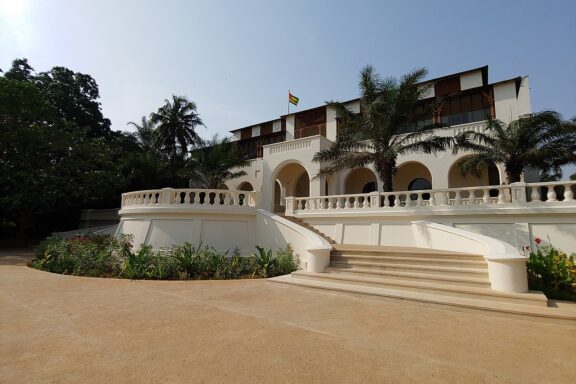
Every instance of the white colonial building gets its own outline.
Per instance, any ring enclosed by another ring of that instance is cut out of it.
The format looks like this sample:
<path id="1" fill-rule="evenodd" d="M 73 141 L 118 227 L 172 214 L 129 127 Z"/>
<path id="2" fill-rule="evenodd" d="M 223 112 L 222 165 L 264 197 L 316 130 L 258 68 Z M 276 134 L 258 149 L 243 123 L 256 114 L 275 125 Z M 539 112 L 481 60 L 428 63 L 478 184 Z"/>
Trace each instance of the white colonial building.
<path id="1" fill-rule="evenodd" d="M 318 150 L 328 148 L 336 139 L 338 124 L 336 113 L 325 105 L 315 108 L 282 116 L 280 118 L 231 131 L 234 138 L 248 154 L 252 162 L 246 170 L 247 175 L 228 183 L 226 187 L 232 189 L 262 191 L 262 208 L 278 211 L 283 211 L 285 197 L 290 196 L 298 197 L 343 194 L 353 194 L 383 189 L 372 168 L 360 169 L 347 169 L 329 177 L 316 178 L 320 165 L 311 160 Z M 421 85 L 430 89 L 427 98 L 422 101 L 443 99 L 442 108 L 433 119 L 448 126 L 441 134 L 452 135 L 462 131 L 473 129 L 482 130 L 487 116 L 509 122 L 531 113 L 530 91 L 527 77 L 520 77 L 489 84 L 488 79 L 488 66 L 427 81 Z M 455 155 L 450 151 L 433 155 L 418 153 L 400 156 L 398 160 L 398 170 L 393 181 L 395 190 L 402 191 L 421 189 L 453 188 L 504 184 L 505 179 L 503 165 L 493 164 L 479 178 L 471 175 L 463 176 L 456 164 L 458 160 L 468 155 L 465 151 Z M 360 112 L 360 100 L 347 101 L 346 106 L 353 111 Z M 536 181 L 538 174 L 526 175 L 526 181 Z"/>
<path id="2" fill-rule="evenodd" d="M 216 190 L 194 189 L 170 189 L 131 192 L 123 195 L 118 233 L 132 233 L 135 244 L 150 244 L 159 249 L 185 242 L 208 245 L 224 251 L 238 247 L 244 255 L 252 253 L 255 245 L 277 248 L 290 243 L 301 258 L 303 269 L 276 281 L 310 287 L 416 300 L 512 313 L 571 319 L 576 319 L 576 312 L 569 314 L 548 308 L 546 298 L 540 293 L 528 292 L 525 247 L 534 248 L 537 237 L 567 252 L 576 252 L 576 181 L 538 183 L 538 174 L 525 169 L 523 182 L 506 185 L 502 164 L 491 164 L 480 177 L 462 175 L 456 163 L 470 153 L 449 151 L 432 155 L 413 153 L 399 157 L 393 192 L 384 192 L 372 168 L 346 169 L 327 177 L 317 177 L 320 165 L 311 160 L 318 151 L 327 148 L 337 139 L 338 123 L 335 112 L 325 105 L 231 131 L 251 160 L 245 175 Z M 423 102 L 441 97 L 444 105 L 432 119 L 446 124 L 442 134 L 451 136 L 466 129 L 483 130 L 487 116 L 509 122 L 531 113 L 528 77 L 520 77 L 493 83 L 488 83 L 488 67 L 483 67 L 424 82 L 429 91 Z M 350 110 L 360 112 L 357 99 L 345 102 Z"/>

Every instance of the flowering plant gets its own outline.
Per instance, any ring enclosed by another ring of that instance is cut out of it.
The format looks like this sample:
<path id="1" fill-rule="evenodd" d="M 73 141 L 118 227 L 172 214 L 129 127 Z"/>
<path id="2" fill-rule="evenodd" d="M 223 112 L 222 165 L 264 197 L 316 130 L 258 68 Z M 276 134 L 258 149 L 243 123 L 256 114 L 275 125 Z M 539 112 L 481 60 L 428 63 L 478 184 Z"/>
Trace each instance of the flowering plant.
<path id="1" fill-rule="evenodd" d="M 539 238 L 535 238 L 536 251 L 530 253 L 527 263 L 528 273 L 528 277 L 530 289 L 542 290 L 549 298 L 576 300 L 576 264 L 575 262 L 576 254 L 568 255 L 550 245 L 540 245 L 543 241 Z M 525 247 L 525 251 L 530 249 Z"/>

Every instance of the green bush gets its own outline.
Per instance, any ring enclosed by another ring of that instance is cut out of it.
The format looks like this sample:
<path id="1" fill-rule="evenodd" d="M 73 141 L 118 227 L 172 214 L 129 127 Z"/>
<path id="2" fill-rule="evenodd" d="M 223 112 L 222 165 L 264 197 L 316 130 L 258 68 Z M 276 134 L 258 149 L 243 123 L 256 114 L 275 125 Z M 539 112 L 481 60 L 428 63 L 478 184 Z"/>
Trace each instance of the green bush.
<path id="1" fill-rule="evenodd" d="M 191 278 L 199 273 L 201 266 L 201 260 L 199 252 L 201 245 L 196 249 L 191 243 L 186 243 L 182 245 L 175 247 L 172 253 L 172 257 L 175 259 L 175 263 L 176 267 L 179 272 L 183 273 L 185 278 Z"/>
<path id="2" fill-rule="evenodd" d="M 529 289 L 542 290 L 549 299 L 571 300 L 576 301 L 576 266 L 575 262 L 576 254 L 568 255 L 550 245 L 540 246 L 540 239 L 536 238 L 536 252 L 531 252 L 527 263 L 528 275 Z"/>
<path id="3" fill-rule="evenodd" d="M 288 274 L 297 270 L 300 268 L 300 261 L 298 257 L 294 253 L 292 246 L 290 244 L 286 245 L 287 246 L 276 251 L 276 269 L 272 272 L 276 276 Z"/>
<path id="4" fill-rule="evenodd" d="M 134 252 L 129 236 L 112 237 L 108 236 L 80 236 L 72 239 L 48 238 L 36 248 L 36 259 L 29 264 L 34 268 L 57 273 L 97 277 L 118 277 L 132 279 L 235 279 L 259 277 L 271 277 L 289 273 L 299 268 L 299 261 L 290 246 L 274 251 L 257 247 L 258 253 L 248 257 L 241 256 L 239 250 L 235 249 L 230 256 L 209 247 L 194 246 L 188 242 L 169 250 L 154 251 L 151 246 L 143 246 Z"/>

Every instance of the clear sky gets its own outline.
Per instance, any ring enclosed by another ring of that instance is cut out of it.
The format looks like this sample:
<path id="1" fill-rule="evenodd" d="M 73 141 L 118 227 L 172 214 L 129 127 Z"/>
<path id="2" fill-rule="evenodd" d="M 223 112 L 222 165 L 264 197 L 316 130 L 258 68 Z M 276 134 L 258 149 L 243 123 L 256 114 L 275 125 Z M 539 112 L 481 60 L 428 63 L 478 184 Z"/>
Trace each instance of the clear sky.
<path id="1" fill-rule="evenodd" d="M 307 1 L 291 0 L 279 1 L 23 0 L 0 0 L 0 68 L 6 70 L 14 58 L 26 57 L 38 72 L 59 65 L 92 75 L 99 84 L 103 114 L 112 120 L 113 130 L 128 130 L 127 122 L 136 121 L 156 110 L 171 94 L 184 95 L 195 102 L 207 128 L 199 131 L 204 137 L 275 118 L 287 112 L 287 89 L 300 98 L 299 110 L 321 105 L 328 99 L 343 100 L 358 97 L 357 81 L 360 69 L 370 62 L 382 76 L 399 76 L 419 66 L 427 67 L 431 78 L 489 64 L 489 81 L 493 82 L 523 75 L 530 75 L 533 110 L 555 109 L 568 118 L 576 115 L 576 0 L 542 1 L 485 0 L 481 1 Z"/>

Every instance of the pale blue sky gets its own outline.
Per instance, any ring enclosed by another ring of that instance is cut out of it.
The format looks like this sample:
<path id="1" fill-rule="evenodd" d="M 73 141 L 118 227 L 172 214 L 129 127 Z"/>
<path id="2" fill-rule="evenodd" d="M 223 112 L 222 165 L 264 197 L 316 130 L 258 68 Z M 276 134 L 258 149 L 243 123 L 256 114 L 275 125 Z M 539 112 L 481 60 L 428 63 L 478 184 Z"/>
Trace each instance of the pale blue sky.
<path id="1" fill-rule="evenodd" d="M 40 72 L 58 64 L 92 75 L 99 84 L 104 115 L 112 120 L 113 129 L 128 130 L 126 123 L 156 110 L 171 93 L 187 96 L 195 102 L 208 129 L 199 129 L 203 137 L 275 118 L 286 113 L 288 88 L 300 98 L 299 110 L 317 106 L 330 99 L 350 99 L 358 96 L 357 81 L 360 68 L 370 62 L 382 76 L 398 76 L 418 66 L 427 66 L 431 78 L 489 64 L 489 80 L 493 82 L 523 75 L 530 75 L 534 111 L 551 108 L 561 112 L 566 118 L 576 116 L 576 1 L 296 1 L 219 1 L 21 0 L 0 0 L 0 68 L 7 69 L 14 58 L 27 57 L 34 68 Z"/>

